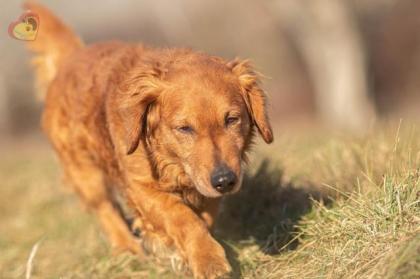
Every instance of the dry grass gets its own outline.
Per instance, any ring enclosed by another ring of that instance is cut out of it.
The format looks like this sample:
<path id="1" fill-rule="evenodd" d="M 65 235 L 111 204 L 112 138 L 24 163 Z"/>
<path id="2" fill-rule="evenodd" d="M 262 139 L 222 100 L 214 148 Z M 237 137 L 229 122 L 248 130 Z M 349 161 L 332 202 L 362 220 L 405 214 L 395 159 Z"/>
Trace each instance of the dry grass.
<path id="1" fill-rule="evenodd" d="M 399 128 L 395 127 L 379 128 L 362 138 L 308 132 L 294 135 L 283 134 L 273 146 L 256 150 L 242 193 L 226 199 L 216 233 L 227 249 L 237 277 L 250 278 L 420 278 L 420 128 L 406 124 Z M 83 210 L 74 196 L 59 186 L 59 172 L 50 150 L 44 148 L 15 150 L 3 148 L 0 166 L 0 278 L 22 278 L 33 246 L 42 238 L 32 262 L 31 278 L 182 278 L 182 274 L 174 275 L 168 264 L 151 259 L 139 262 L 134 255 L 113 256 L 94 218 Z"/>

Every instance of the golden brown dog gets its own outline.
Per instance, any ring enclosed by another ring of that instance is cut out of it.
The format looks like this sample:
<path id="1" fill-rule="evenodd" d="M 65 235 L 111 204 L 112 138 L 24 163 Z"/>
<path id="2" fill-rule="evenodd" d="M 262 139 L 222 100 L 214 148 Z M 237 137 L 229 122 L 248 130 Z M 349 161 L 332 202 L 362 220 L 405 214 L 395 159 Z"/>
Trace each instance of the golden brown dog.
<path id="1" fill-rule="evenodd" d="M 247 62 L 236 60 L 228 62 L 220 58 L 186 49 L 156 49 L 137 44 L 111 42 L 84 46 L 77 36 L 47 9 L 37 4 L 26 4 L 28 8 L 40 16 L 40 27 L 37 40 L 29 43 L 29 47 L 36 55 L 34 60 L 37 71 L 37 82 L 39 89 L 46 91 L 45 106 L 42 124 L 59 157 L 67 179 L 81 198 L 97 215 L 113 247 L 140 253 L 140 246 L 119 212 L 114 194 L 118 189 L 140 220 L 142 235 L 152 232 L 160 236 L 166 245 L 174 247 L 186 262 L 196 278 L 215 278 L 229 273 L 230 268 L 222 246 L 213 239 L 209 231 L 216 217 L 220 196 L 239 191 L 243 173 L 242 167 L 256 128 L 268 144 L 274 139 L 266 114 L 264 93 L 259 86 L 258 76 Z"/>

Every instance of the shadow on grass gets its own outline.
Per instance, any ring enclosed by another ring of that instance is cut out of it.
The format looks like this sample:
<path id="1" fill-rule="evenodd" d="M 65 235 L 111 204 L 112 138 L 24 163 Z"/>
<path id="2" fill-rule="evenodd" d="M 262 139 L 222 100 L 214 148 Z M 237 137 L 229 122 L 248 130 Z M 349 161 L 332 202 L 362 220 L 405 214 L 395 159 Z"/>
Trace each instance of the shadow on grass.
<path id="1" fill-rule="evenodd" d="M 295 226 L 302 216 L 310 210 L 314 199 L 325 203 L 329 203 L 328 199 L 310 185 L 295 185 L 284 182 L 282 169 L 272 167 L 267 159 L 261 163 L 256 172 L 252 175 L 245 175 L 243 185 L 241 191 L 236 194 L 225 198 L 216 225 L 216 235 L 220 238 L 228 241 L 241 242 L 251 241 L 257 244 L 264 253 L 272 255 L 277 254 L 285 250 L 292 250 L 296 248 L 298 244 L 298 240 L 294 239 L 297 233 Z M 235 254 L 230 257 L 236 258 Z M 227 248 L 232 252 L 232 249 Z"/>
<path id="2" fill-rule="evenodd" d="M 233 269 L 232 278 L 241 278 L 241 270 L 237 250 L 228 244 L 233 242 L 235 246 L 245 246 L 249 244 L 257 244 L 262 252 L 269 255 L 275 255 L 287 250 L 294 250 L 298 245 L 296 225 L 303 215 L 310 211 L 314 200 L 329 204 L 330 200 L 310 184 L 302 185 L 296 185 L 284 182 L 283 170 L 270 164 L 270 160 L 264 159 L 252 176 L 246 173 L 241 191 L 234 195 L 226 197 L 223 202 L 219 216 L 215 225 L 215 236 L 225 248 L 228 259 Z"/>

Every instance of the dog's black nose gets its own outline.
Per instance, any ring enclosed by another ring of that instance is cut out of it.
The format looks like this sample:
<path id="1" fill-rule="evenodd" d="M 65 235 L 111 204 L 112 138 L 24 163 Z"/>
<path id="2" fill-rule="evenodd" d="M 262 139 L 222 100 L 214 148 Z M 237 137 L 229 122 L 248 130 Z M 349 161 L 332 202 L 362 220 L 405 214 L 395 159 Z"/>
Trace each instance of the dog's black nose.
<path id="1" fill-rule="evenodd" d="M 215 168 L 211 175 L 211 183 L 214 188 L 220 193 L 224 193 L 228 192 L 232 190 L 237 181 L 237 177 L 235 173 L 227 167 L 225 166 L 220 166 Z"/>

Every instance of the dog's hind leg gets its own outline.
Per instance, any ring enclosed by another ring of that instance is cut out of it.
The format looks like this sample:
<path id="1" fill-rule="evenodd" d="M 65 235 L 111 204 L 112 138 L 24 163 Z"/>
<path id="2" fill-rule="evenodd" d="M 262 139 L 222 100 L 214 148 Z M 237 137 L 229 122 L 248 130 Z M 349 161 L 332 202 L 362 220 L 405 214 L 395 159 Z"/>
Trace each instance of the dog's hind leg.
<path id="1" fill-rule="evenodd" d="M 110 190 L 107 186 L 103 171 L 90 161 L 89 156 L 82 157 L 79 150 L 77 157 L 66 158 L 65 154 L 61 153 L 61 159 L 65 171 L 66 177 L 80 197 L 82 201 L 89 209 L 93 210 L 99 219 L 101 225 L 115 251 L 118 252 L 128 250 L 134 253 L 141 254 L 140 244 L 130 230 L 122 216 L 118 208 Z"/>

